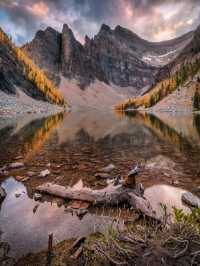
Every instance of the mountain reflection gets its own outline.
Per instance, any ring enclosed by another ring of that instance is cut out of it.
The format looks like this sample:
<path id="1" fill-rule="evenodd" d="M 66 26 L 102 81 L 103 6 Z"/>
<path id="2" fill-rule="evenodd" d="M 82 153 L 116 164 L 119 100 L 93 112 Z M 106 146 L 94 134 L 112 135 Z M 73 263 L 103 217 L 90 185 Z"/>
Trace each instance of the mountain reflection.
<path id="1" fill-rule="evenodd" d="M 125 116 L 129 117 L 131 121 L 138 121 L 142 123 L 145 127 L 150 129 L 160 138 L 168 142 L 176 145 L 181 150 L 187 149 L 188 146 L 192 146 L 196 147 L 197 145 L 200 149 L 200 115 L 192 115 L 180 117 L 176 117 L 170 114 L 164 114 L 160 113 L 155 115 L 156 114 L 151 114 L 140 112 L 126 112 L 120 116 Z M 118 116 L 120 114 L 118 111 Z M 183 122 L 182 124 L 181 119 Z"/>
<path id="2" fill-rule="evenodd" d="M 0 133 L 0 141 L 2 152 L 0 158 L 1 163 L 5 162 L 10 159 L 13 159 L 13 155 L 17 156 L 18 155 L 23 155 L 24 160 L 30 160 L 38 151 L 42 149 L 42 147 L 47 140 L 52 136 L 52 134 L 59 124 L 63 119 L 63 115 L 64 114 L 60 113 L 55 115 L 44 118 L 35 119 L 31 120 L 31 116 L 29 120 L 23 119 L 14 123 L 1 129 Z"/>

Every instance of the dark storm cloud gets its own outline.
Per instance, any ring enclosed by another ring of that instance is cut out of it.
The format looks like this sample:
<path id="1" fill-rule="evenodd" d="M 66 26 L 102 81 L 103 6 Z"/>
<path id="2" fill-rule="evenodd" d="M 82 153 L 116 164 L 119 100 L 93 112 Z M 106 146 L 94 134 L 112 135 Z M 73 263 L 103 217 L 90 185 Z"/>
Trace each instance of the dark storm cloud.
<path id="1" fill-rule="evenodd" d="M 144 38 L 155 41 L 169 39 L 182 34 L 195 28 L 200 22 L 200 0 L 123 0 L 26 0 L 4 1 L 0 0 L 0 23 L 14 38 L 18 43 L 22 43 L 26 40 L 30 40 L 38 29 L 51 26 L 60 31 L 63 23 L 67 23 L 74 31 L 79 40 L 83 40 L 85 35 L 94 36 L 98 31 L 102 23 L 109 24 L 112 28 L 119 24 L 132 30 Z"/>

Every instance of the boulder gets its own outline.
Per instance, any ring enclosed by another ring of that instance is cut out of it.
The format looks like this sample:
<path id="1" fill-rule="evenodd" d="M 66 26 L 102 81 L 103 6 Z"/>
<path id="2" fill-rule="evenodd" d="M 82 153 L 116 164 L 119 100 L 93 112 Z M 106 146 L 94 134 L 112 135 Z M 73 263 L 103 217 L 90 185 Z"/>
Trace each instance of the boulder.
<path id="1" fill-rule="evenodd" d="M 188 205 L 192 206 L 193 207 L 200 208 L 200 198 L 196 196 L 190 192 L 185 192 L 187 193 L 183 193 L 182 196 L 182 201 Z"/>

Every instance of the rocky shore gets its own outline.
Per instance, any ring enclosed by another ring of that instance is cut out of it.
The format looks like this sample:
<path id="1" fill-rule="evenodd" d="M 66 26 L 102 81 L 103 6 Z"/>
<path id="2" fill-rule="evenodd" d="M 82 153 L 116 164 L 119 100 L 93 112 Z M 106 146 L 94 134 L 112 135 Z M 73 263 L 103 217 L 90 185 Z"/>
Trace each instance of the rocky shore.
<path id="1" fill-rule="evenodd" d="M 17 94 L 15 95 L 4 93 L 4 92 L 0 90 L 0 117 L 15 117 L 26 114 L 51 114 L 64 111 L 63 110 L 63 108 L 49 103 L 48 102 L 40 101 L 34 99 L 28 96 L 24 93 L 18 90 Z"/>

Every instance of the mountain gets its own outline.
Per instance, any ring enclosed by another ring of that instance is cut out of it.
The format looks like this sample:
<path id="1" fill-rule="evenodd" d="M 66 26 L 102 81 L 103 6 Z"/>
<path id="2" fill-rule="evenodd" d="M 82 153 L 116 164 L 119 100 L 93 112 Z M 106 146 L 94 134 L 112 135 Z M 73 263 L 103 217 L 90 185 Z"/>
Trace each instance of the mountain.
<path id="1" fill-rule="evenodd" d="M 62 96 L 58 90 L 53 84 L 22 50 L 14 45 L 11 40 L 1 28 L 0 30 L 0 92 L 13 95 L 25 95 L 25 98 L 29 97 L 33 99 L 54 103 L 60 105 L 64 105 L 64 100 Z"/>
<path id="2" fill-rule="evenodd" d="M 149 108 L 155 106 L 153 109 L 156 110 L 176 110 L 180 109 L 182 110 L 185 108 L 191 111 L 194 106 L 199 106 L 198 99 L 200 99 L 199 93 L 200 73 L 200 25 L 193 33 L 190 40 L 175 58 L 170 62 L 161 68 L 158 75 L 157 83 L 150 88 L 145 94 L 139 97 L 133 98 L 128 99 L 127 101 L 123 102 L 115 107 L 118 109 L 141 108 Z"/>
<path id="3" fill-rule="evenodd" d="M 62 77 L 72 80 L 76 80 L 82 89 L 86 88 L 97 80 L 106 84 L 112 87 L 120 87 L 122 93 L 128 92 L 129 95 L 137 95 L 147 90 L 153 86 L 159 77 L 161 68 L 166 64 L 172 61 L 191 40 L 193 36 L 193 31 L 181 37 L 173 40 L 159 43 L 154 43 L 144 40 L 129 30 L 118 26 L 113 30 L 108 26 L 103 24 L 98 34 L 92 39 L 86 36 L 84 44 L 79 43 L 75 38 L 71 29 L 65 24 L 61 33 L 51 28 L 47 28 L 46 30 L 37 32 L 34 39 L 22 47 L 38 65 L 47 73 L 48 77 L 54 80 L 58 86 L 60 85 Z"/>
<path id="4" fill-rule="evenodd" d="M 37 32 L 33 41 L 23 46 L 23 50 L 30 56 L 41 69 L 43 69 L 50 79 L 53 79 L 56 84 L 60 84 L 60 74 L 69 79 L 76 79 L 79 83 L 79 85 L 83 88 L 88 85 L 97 78 L 98 80 L 106 82 L 104 74 L 98 66 L 96 62 L 92 60 L 92 58 L 88 57 L 86 50 L 75 38 L 73 33 L 71 29 L 65 24 L 63 27 L 62 34 L 53 29 L 49 27 L 44 31 L 39 31 Z"/>

